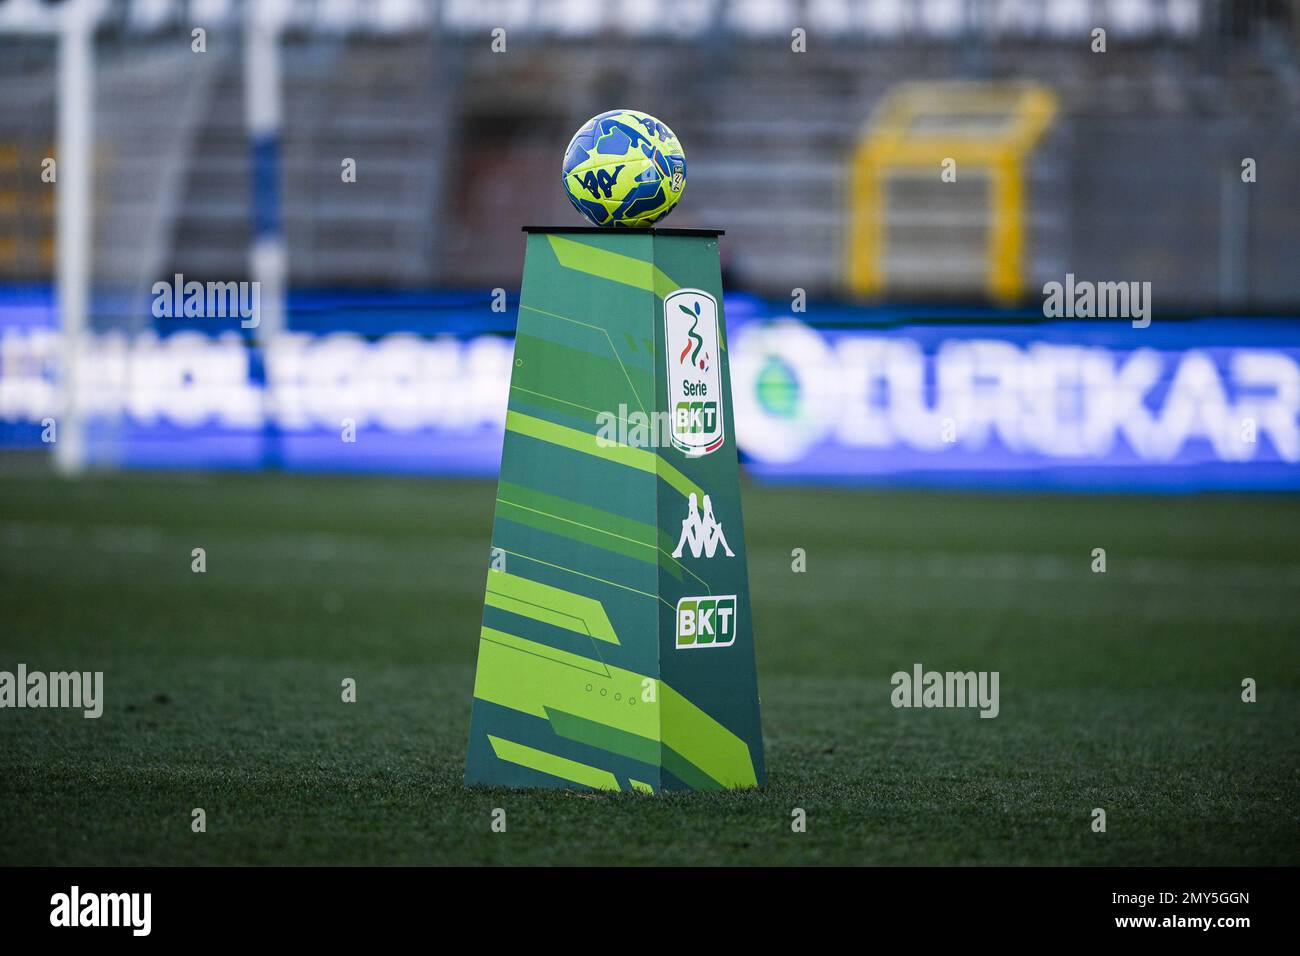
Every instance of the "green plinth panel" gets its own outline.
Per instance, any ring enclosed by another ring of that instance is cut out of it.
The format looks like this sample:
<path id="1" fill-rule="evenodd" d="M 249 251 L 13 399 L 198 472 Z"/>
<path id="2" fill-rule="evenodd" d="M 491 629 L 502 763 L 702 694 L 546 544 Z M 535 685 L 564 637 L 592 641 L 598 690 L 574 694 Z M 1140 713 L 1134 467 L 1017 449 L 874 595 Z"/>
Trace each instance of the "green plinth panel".
<path id="1" fill-rule="evenodd" d="M 645 791 L 743 789 L 764 784 L 765 774 L 722 296 L 717 234 L 695 231 L 534 230 L 529 232 L 476 674 L 466 772 L 467 784 Z"/>

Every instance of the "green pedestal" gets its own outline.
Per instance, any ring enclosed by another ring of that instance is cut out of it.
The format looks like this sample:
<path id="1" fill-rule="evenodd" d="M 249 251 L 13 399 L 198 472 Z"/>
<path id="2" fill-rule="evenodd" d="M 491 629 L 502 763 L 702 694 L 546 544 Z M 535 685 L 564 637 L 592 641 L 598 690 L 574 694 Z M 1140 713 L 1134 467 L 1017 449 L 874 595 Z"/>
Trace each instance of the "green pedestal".
<path id="1" fill-rule="evenodd" d="M 761 785 L 765 775 L 716 231 L 688 230 L 529 229 L 519 319 L 471 718 L 466 780 L 470 784 L 636 790 L 737 788 Z"/>

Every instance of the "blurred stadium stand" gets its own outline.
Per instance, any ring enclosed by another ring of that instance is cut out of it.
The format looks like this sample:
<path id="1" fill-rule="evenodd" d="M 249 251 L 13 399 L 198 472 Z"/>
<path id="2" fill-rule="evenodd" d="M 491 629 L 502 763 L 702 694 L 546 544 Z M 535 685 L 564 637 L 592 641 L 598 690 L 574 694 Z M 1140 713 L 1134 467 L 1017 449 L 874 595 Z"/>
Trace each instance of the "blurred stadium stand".
<path id="1" fill-rule="evenodd" d="M 671 123 L 687 150 L 688 189 L 667 225 L 722 227 L 737 449 L 759 478 L 1074 490 L 1300 489 L 1300 54 L 1300 0 L 441 0 L 0 0 L 0 447 L 51 451 L 56 467 L 277 468 L 491 475 L 499 462 L 515 309 L 491 290 L 518 288 L 525 223 L 578 224 L 558 180 L 563 145 L 583 121 L 606 108 L 637 106 Z M 1151 283 L 1156 322 L 1045 320 L 1040 289 L 1070 272 L 1086 281 Z M 154 285 L 176 276 L 261 290 L 256 331 L 226 313 L 154 317 Z M 40 172 L 67 142 L 55 189 Z M 791 313 L 793 289 L 808 292 L 808 313 Z M 957 181 L 940 182 L 942 160 L 957 160 Z M 1092 53 L 1094 28 L 1106 30 L 1106 53 Z M 1242 182 L 1243 158 L 1255 160 L 1258 180 Z M 74 161 L 90 124 L 89 164 Z M 356 182 L 340 180 L 346 158 L 356 160 Z M 195 28 L 205 30 L 206 52 L 190 50 Z M 340 441 L 341 423 L 355 423 L 357 442 Z"/>
<path id="2" fill-rule="evenodd" d="M 850 161 L 878 105 L 903 81 L 1033 82 L 1051 90 L 1059 112 L 1027 161 L 1022 293 L 1061 273 L 1149 279 L 1166 305 L 1230 310 L 1295 307 L 1300 297 L 1294 242 L 1300 167 L 1300 3 L 1145 0 L 1002 2 L 855 0 L 600 3 L 577 0 L 320 1 L 284 3 L 283 212 L 293 286 L 434 287 L 515 286 L 521 262 L 520 223 L 573 221 L 556 176 L 563 141 L 586 117 L 612 105 L 635 104 L 671 121 L 688 149 L 687 197 L 669 224 L 725 227 L 732 285 L 775 295 L 849 293 Z M 240 5 L 220 0 L 101 3 L 96 91 L 96 274 L 238 278 L 248 270 L 249 183 L 239 43 Z M 53 202 L 34 171 L 54 143 L 55 43 L 41 34 L 68 4 L 0 0 L 0 282 L 49 282 Z M 895 188 L 888 267 L 870 294 L 887 298 L 981 300 L 991 293 L 980 268 L 994 223 L 979 184 L 959 177 L 950 205 L 907 201 L 905 182 Z M 1243 155 L 1257 160 L 1260 180 L 1247 192 L 1232 189 Z M 358 159 L 358 182 L 336 189 L 342 157 Z M 191 27 L 208 30 L 208 53 L 189 52 Z M 1090 52 L 1089 31 L 1107 28 L 1108 53 Z M 789 51 L 793 27 L 807 29 L 807 54 Z M 490 31 L 507 30 L 508 54 L 492 53 Z"/>

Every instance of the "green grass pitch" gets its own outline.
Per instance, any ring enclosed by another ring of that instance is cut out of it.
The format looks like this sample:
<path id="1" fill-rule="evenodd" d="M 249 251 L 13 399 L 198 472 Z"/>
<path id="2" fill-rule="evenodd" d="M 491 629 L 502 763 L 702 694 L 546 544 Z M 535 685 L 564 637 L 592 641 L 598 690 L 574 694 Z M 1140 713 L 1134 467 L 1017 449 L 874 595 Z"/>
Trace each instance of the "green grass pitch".
<path id="1" fill-rule="evenodd" d="M 465 789 L 462 777 L 494 491 L 493 483 L 336 477 L 119 475 L 65 483 L 11 462 L 0 476 L 0 668 L 104 670 L 107 705 L 99 721 L 65 710 L 0 710 L 0 864 L 423 864 L 430 863 L 1295 864 L 1300 851 L 1300 499 L 1272 497 L 1025 497 L 754 487 L 743 491 L 770 785 L 761 791 L 663 796 Z M 991 721 L 970 710 L 894 710 L 888 676 L 917 662 L 937 670 L 999 670 L 1002 713 Z M 1242 678 L 1258 680 L 1258 703 L 1240 701 Z M 1091 573 L 1091 550 L 1106 548 L 1108 573 Z M 341 703 L 340 681 L 356 678 L 358 702 Z M 507 833 L 490 832 L 493 808 L 507 809 Z M 191 549 L 206 549 L 207 573 L 191 573 Z M 791 549 L 806 549 L 807 573 L 791 573 Z M 207 833 L 191 833 L 191 809 L 207 811 Z M 1092 808 L 1107 810 L 1107 833 L 1091 832 Z M 807 811 L 807 833 L 791 832 L 794 807 Z"/>

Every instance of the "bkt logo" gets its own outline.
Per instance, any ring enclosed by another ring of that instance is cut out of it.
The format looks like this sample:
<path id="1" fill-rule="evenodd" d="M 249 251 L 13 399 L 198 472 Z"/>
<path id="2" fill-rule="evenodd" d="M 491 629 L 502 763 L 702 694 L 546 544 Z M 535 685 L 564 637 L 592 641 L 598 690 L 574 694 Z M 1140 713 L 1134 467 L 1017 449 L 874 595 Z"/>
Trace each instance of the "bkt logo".
<path id="1" fill-rule="evenodd" d="M 715 401 L 679 401 L 673 407 L 673 435 L 691 436 L 710 435 L 717 429 L 718 406 Z M 682 449 L 690 453 L 690 449 Z"/>
<path id="2" fill-rule="evenodd" d="M 668 396 L 673 408 L 671 438 L 673 445 L 690 457 L 700 457 L 721 448 L 725 437 L 722 409 L 722 390 L 717 302 L 710 294 L 697 289 L 678 289 L 664 298 Z"/>
<path id="3" fill-rule="evenodd" d="M 676 645 L 678 649 L 686 649 L 704 647 L 722 647 L 734 644 L 737 621 L 737 600 L 735 594 L 707 596 L 683 597 L 678 601 L 676 609 Z"/>

